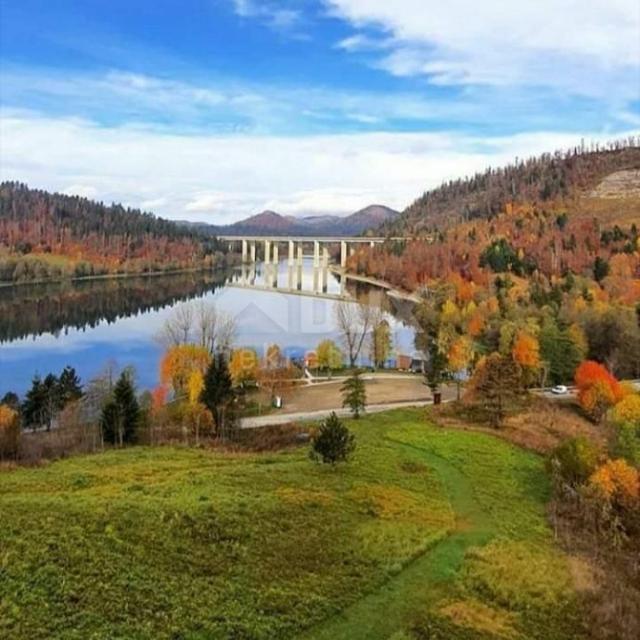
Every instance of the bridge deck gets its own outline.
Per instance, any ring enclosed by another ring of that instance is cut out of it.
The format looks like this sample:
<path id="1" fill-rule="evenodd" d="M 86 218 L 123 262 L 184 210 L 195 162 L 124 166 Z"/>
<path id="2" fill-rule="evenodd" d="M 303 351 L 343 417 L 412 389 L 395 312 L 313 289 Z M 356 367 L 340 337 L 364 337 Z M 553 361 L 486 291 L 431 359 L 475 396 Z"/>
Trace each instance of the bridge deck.
<path id="1" fill-rule="evenodd" d="M 380 243 L 389 240 L 403 241 L 412 239 L 408 237 L 394 237 L 390 238 L 384 237 L 365 237 L 361 236 L 355 237 L 327 236 L 270 236 L 266 235 L 260 236 L 238 235 L 219 235 L 218 238 L 225 241 L 236 242 L 244 240 L 247 241 L 260 241 L 283 242 L 310 242 L 333 243 L 347 242 L 350 243 L 368 243 L 373 242 Z"/>

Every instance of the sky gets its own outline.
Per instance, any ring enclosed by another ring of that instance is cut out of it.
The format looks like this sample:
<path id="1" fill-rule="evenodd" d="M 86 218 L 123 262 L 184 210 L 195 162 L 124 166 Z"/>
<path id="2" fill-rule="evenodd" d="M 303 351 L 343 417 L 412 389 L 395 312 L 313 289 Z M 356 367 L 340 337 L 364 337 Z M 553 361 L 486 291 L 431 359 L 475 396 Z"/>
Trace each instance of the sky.
<path id="1" fill-rule="evenodd" d="M 168 218 L 226 224 L 268 208 L 288 215 L 347 214 L 375 202 L 402 210 L 429 187 L 493 166 L 589 141 L 607 141 L 640 131 L 640 3 L 636 0 L 485 0 L 482 4 L 466 0 L 60 0 L 0 0 L 0 179 L 25 181 L 30 186 L 143 208 Z"/>

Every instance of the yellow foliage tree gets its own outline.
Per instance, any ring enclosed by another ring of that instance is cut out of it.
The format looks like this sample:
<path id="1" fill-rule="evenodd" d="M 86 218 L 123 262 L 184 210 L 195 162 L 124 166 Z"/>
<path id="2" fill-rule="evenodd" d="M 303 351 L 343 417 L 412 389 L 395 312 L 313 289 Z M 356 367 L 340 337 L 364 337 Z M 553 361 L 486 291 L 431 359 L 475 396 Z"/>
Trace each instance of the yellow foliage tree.
<path id="1" fill-rule="evenodd" d="M 229 364 L 229 371 L 233 380 L 234 384 L 239 386 L 252 381 L 256 381 L 259 364 L 259 360 L 255 350 L 248 348 L 241 348 L 233 351 Z"/>
<path id="2" fill-rule="evenodd" d="M 449 299 L 444 302 L 442 307 L 441 314 L 441 321 L 444 323 L 450 323 L 455 324 L 459 320 L 460 314 L 459 310 L 455 303 Z"/>
<path id="3" fill-rule="evenodd" d="M 172 387 L 176 397 L 189 397 L 189 382 L 192 375 L 196 371 L 203 375 L 208 367 L 211 359 L 211 354 L 206 348 L 190 344 L 181 344 L 168 349 L 161 361 L 160 370 L 161 383 Z"/>
<path id="4" fill-rule="evenodd" d="M 574 323 L 569 327 L 568 332 L 569 337 L 576 346 L 576 348 L 581 359 L 585 358 L 588 352 L 589 347 L 587 338 L 584 331 L 580 325 Z"/>
<path id="5" fill-rule="evenodd" d="M 316 350 L 316 355 L 318 367 L 329 371 L 339 368 L 343 365 L 343 354 L 337 345 L 331 340 L 326 339 L 320 342 Z"/>
<path id="6" fill-rule="evenodd" d="M 621 399 L 613 408 L 612 417 L 615 422 L 619 424 L 627 423 L 640 425 L 640 395 L 635 393 L 630 393 Z"/>
<path id="7" fill-rule="evenodd" d="M 202 372 L 198 370 L 194 370 L 190 375 L 188 383 L 188 396 L 190 404 L 196 404 L 200 402 L 200 398 L 204 385 L 204 376 Z"/>

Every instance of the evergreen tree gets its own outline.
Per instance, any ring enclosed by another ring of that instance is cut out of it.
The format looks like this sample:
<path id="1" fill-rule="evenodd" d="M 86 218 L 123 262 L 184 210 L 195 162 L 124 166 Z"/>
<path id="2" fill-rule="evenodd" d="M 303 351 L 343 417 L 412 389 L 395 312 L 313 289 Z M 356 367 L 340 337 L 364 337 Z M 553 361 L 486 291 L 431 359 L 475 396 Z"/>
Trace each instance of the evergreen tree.
<path id="1" fill-rule="evenodd" d="M 318 431 L 312 440 L 310 454 L 310 458 L 315 461 L 333 465 L 339 462 L 347 460 L 351 456 L 355 449 L 355 437 L 337 416 L 335 412 L 332 412 L 329 417 L 322 422 Z"/>
<path id="2" fill-rule="evenodd" d="M 605 278 L 609 273 L 610 268 L 608 262 L 604 259 L 598 255 L 595 260 L 593 268 L 593 272 L 595 280 L 599 282 Z"/>
<path id="3" fill-rule="evenodd" d="M 200 400 L 210 411 L 214 419 L 218 435 L 224 439 L 232 426 L 235 418 L 233 403 L 235 396 L 233 384 L 226 357 L 223 353 L 217 353 L 212 358 L 204 377 L 204 385 L 201 395 Z"/>
<path id="4" fill-rule="evenodd" d="M 25 425 L 32 426 L 33 428 L 45 426 L 50 429 L 52 421 L 60 407 L 58 388 L 58 378 L 52 374 L 48 374 L 44 381 L 37 375 L 33 378 L 31 387 L 25 397 L 22 409 Z"/>
<path id="5" fill-rule="evenodd" d="M 63 407 L 68 403 L 77 400 L 81 398 L 83 394 L 80 379 L 77 375 L 74 367 L 66 366 L 59 377 L 59 394 L 61 403 Z"/>
<path id="6" fill-rule="evenodd" d="M 130 372 L 125 371 L 120 376 L 114 388 L 112 396 L 103 409 L 100 420 L 104 441 L 121 446 L 135 442 L 140 418 L 140 409 L 133 384 Z"/>
<path id="7" fill-rule="evenodd" d="M 361 371 L 356 369 L 345 382 L 341 389 L 343 396 L 343 406 L 351 408 L 350 409 L 355 419 L 359 418 L 360 413 L 364 411 L 366 403 L 366 392 L 364 382 L 361 376 Z"/>
<path id="8" fill-rule="evenodd" d="M 52 422 L 56 415 L 62 407 L 62 403 L 60 393 L 59 378 L 50 372 L 44 379 L 43 384 L 45 395 L 45 418 L 47 430 L 50 430 Z"/>

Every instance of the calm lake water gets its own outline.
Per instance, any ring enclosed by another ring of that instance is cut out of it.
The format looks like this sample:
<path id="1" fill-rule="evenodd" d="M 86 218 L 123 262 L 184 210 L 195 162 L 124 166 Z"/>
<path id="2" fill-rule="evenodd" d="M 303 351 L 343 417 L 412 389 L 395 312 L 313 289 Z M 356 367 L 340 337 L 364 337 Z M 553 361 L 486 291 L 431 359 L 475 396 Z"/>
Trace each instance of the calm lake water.
<path id="1" fill-rule="evenodd" d="M 232 314 L 237 322 L 235 345 L 254 347 L 260 354 L 269 344 L 276 343 L 290 356 L 301 357 L 325 338 L 339 339 L 335 324 L 334 307 L 338 298 L 353 298 L 359 292 L 341 282 L 339 277 L 325 270 L 313 268 L 311 260 L 305 259 L 302 268 L 291 270 L 283 260 L 277 267 L 258 264 L 254 270 L 247 267 L 229 272 L 167 275 L 0 288 L 0 397 L 10 390 L 23 394 L 35 374 L 59 373 L 67 364 L 75 367 L 84 382 L 98 374 L 110 361 L 118 367 L 135 366 L 139 385 L 143 388 L 152 388 L 158 382 L 158 367 L 163 348 L 155 338 L 164 322 L 176 307 L 192 300 L 202 300 L 215 303 L 217 309 Z M 395 348 L 398 353 L 411 353 L 413 349 L 413 330 L 401 322 L 391 318 Z"/>

